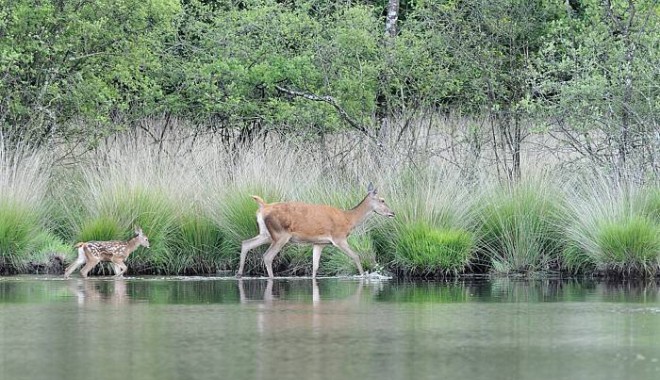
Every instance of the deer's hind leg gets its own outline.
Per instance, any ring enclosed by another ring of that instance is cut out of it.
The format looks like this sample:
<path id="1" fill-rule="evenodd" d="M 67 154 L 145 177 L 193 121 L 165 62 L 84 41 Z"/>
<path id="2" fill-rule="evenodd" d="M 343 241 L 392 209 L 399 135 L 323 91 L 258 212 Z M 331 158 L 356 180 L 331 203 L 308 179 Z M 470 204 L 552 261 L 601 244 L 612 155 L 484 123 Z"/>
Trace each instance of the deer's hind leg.
<path id="1" fill-rule="evenodd" d="M 262 215 L 259 213 L 257 213 L 257 222 L 259 229 L 259 235 L 256 236 L 250 239 L 244 240 L 241 245 L 241 249 L 240 258 L 239 268 L 237 272 L 237 277 L 241 277 L 243 274 L 244 267 L 247 254 L 249 251 L 262 245 L 273 242 L 265 225 Z"/>
<path id="2" fill-rule="evenodd" d="M 239 268 L 237 272 L 237 277 L 241 277 L 243 274 L 244 267 L 247 254 L 249 251 L 260 246 L 271 242 L 270 235 L 260 235 L 262 234 L 242 242 L 241 247 L 240 259 Z"/>
<path id="3" fill-rule="evenodd" d="M 72 273 L 86 262 L 86 258 L 85 256 L 84 249 L 81 245 L 81 247 L 78 247 L 78 256 L 74 262 L 67 267 L 64 274 L 64 278 L 69 278 L 69 277 Z"/>
<path id="4" fill-rule="evenodd" d="M 316 244 L 314 245 L 313 246 L 313 265 L 312 278 L 316 278 L 317 273 L 319 266 L 321 254 L 324 247 L 324 245 L 320 245 Z"/>
<path id="5" fill-rule="evenodd" d="M 90 271 L 101 261 L 97 258 L 93 258 L 89 257 L 85 265 L 81 270 L 80 272 L 82 277 L 87 278 L 89 271 Z"/>
<path id="6" fill-rule="evenodd" d="M 264 254 L 263 259 L 268 273 L 268 277 L 272 279 L 274 276 L 272 267 L 272 263 L 274 259 L 286 243 L 290 240 L 291 236 L 289 235 L 285 235 L 277 238 L 271 244 Z"/>

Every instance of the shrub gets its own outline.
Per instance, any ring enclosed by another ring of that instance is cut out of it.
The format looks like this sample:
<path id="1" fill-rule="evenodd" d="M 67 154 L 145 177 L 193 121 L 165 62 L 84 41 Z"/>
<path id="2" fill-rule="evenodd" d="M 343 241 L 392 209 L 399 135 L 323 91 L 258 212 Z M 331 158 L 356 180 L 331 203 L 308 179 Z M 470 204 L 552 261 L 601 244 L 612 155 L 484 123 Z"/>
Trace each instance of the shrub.
<path id="1" fill-rule="evenodd" d="M 179 266 L 187 272 L 198 273 L 213 273 L 220 269 L 226 269 L 231 259 L 223 255 L 226 252 L 222 250 L 224 238 L 220 230 L 210 217 L 201 210 L 190 210 L 179 215 L 175 223 L 174 232 L 172 239 L 172 249 L 174 253 L 173 257 L 178 257 L 181 262 Z"/>

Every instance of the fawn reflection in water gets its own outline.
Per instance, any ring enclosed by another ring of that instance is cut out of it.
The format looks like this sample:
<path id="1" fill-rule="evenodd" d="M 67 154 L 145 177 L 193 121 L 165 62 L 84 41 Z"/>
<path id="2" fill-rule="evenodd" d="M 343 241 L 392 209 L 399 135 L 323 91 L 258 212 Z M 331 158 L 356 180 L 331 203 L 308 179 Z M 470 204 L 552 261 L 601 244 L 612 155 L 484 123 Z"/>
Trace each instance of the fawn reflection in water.
<path id="1" fill-rule="evenodd" d="M 81 306 L 88 304 L 108 304 L 117 306 L 126 305 L 129 301 L 126 282 L 123 278 L 115 278 L 111 280 L 100 280 L 80 279 L 76 281 L 69 281 L 69 287 L 71 292 L 76 297 L 78 305 Z"/>

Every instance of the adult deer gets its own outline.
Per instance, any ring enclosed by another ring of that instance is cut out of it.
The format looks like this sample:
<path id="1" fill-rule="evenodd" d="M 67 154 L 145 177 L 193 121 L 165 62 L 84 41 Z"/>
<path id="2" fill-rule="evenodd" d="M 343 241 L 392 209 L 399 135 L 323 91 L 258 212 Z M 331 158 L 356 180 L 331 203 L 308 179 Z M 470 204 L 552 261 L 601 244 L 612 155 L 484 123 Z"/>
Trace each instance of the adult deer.
<path id="1" fill-rule="evenodd" d="M 87 277 L 89 271 L 95 267 L 100 262 L 104 261 L 112 263 L 116 277 L 120 277 L 126 272 L 127 267 L 124 262 L 132 252 L 136 250 L 140 245 L 149 248 L 150 245 L 147 236 L 143 233 L 142 229 L 138 227 L 134 231 L 136 235 L 127 241 L 93 241 L 77 243 L 74 247 L 78 249 L 78 257 L 65 271 L 64 277 L 68 278 L 72 272 L 84 264 L 86 265 L 80 271 L 82 277 Z"/>
<path id="2" fill-rule="evenodd" d="M 255 237 L 242 242 L 239 268 L 236 277 L 242 277 L 247 252 L 264 244 L 271 243 L 263 257 L 269 278 L 274 278 L 272 264 L 273 260 L 286 243 L 290 241 L 297 243 L 311 243 L 313 247 L 313 265 L 312 278 L 316 277 L 322 251 L 325 246 L 331 244 L 337 247 L 354 261 L 360 275 L 364 274 L 358 255 L 350 248 L 347 239 L 355 227 L 364 221 L 371 212 L 391 218 L 395 215 L 386 204 L 384 199 L 377 197 L 377 191 L 370 182 L 366 197 L 356 206 L 349 210 L 343 210 L 327 205 L 317 205 L 298 202 L 267 203 L 257 195 L 252 196 L 258 204 L 256 216 L 259 229 L 259 234 Z"/>

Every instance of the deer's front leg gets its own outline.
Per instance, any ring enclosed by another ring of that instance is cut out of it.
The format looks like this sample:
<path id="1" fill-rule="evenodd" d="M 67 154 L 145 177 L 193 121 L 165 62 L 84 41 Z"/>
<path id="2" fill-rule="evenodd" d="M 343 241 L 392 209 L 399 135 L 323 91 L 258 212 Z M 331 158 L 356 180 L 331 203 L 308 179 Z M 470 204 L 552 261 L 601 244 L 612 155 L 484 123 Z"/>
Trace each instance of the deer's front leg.
<path id="1" fill-rule="evenodd" d="M 359 256 L 354 252 L 353 251 L 349 245 L 346 239 L 342 239 L 344 240 L 339 240 L 335 242 L 334 241 L 334 245 L 338 247 L 341 250 L 348 256 L 353 259 L 358 270 L 360 274 L 360 276 L 364 276 L 364 272 L 361 264 Z"/>
<path id="2" fill-rule="evenodd" d="M 113 259 L 112 262 L 115 274 L 115 277 L 120 278 L 118 277 L 123 277 L 123 275 L 127 270 L 127 266 L 123 261 L 123 259 Z"/>
<path id="3" fill-rule="evenodd" d="M 323 245 L 313 245 L 313 265 L 312 278 L 316 278 L 317 273 L 319 266 L 321 254 L 324 247 Z"/>

